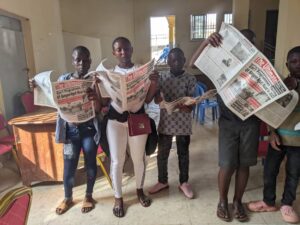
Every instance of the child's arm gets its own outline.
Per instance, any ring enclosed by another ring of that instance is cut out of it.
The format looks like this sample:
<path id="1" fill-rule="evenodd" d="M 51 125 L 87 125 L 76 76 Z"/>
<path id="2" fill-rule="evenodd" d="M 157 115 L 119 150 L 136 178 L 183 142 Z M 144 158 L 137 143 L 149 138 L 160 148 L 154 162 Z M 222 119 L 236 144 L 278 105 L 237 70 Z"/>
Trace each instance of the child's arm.
<path id="1" fill-rule="evenodd" d="M 158 72 L 155 70 L 153 70 L 149 77 L 149 78 L 151 82 L 150 86 L 145 99 L 145 103 L 149 104 L 153 99 L 155 95 L 157 92 L 158 79 L 159 77 Z"/>
<path id="2" fill-rule="evenodd" d="M 214 47 L 219 47 L 222 42 L 222 36 L 218 33 L 214 32 L 216 33 L 212 33 L 208 38 L 203 41 L 195 52 L 192 56 L 189 62 L 189 65 L 187 66 L 191 67 L 193 66 L 196 60 L 202 52 L 207 45 L 210 44 Z"/>
<path id="3" fill-rule="evenodd" d="M 269 140 L 270 143 L 273 149 L 280 151 L 282 150 L 278 147 L 278 146 L 282 145 L 281 144 L 279 135 L 277 134 L 275 129 L 270 129 Z"/>

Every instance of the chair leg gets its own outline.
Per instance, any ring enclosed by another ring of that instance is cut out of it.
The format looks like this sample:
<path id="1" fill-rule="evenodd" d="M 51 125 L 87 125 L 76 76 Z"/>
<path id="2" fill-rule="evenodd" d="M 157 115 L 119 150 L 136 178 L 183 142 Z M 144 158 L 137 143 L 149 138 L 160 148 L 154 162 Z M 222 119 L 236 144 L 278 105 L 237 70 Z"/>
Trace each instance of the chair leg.
<path id="1" fill-rule="evenodd" d="M 20 164 L 16 149 L 15 150 L 15 146 L 13 146 L 12 150 L 12 154 L 17 166 L 18 171 L 17 171 L 21 177 L 21 175 Z"/>
<path id="2" fill-rule="evenodd" d="M 98 163 L 101 169 L 109 184 L 111 188 L 113 188 L 112 186 L 112 182 L 110 177 L 107 172 L 106 169 L 103 164 L 100 158 L 100 156 L 96 156 L 97 163 Z"/>
<path id="3" fill-rule="evenodd" d="M 204 107 L 200 107 L 200 124 L 204 124 L 205 118 L 205 108 Z"/>

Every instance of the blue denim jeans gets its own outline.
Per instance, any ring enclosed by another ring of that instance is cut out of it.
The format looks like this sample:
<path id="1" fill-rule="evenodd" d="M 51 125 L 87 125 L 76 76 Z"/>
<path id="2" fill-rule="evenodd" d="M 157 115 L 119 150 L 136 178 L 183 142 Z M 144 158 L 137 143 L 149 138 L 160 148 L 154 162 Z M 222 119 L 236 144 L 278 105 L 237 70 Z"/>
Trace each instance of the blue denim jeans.
<path id="1" fill-rule="evenodd" d="M 284 190 L 282 197 L 281 204 L 284 205 L 288 205 L 292 206 L 293 202 L 296 197 L 296 193 L 299 179 L 300 171 L 300 147 L 282 146 L 278 146 L 281 148 L 281 152 L 274 149 L 269 144 L 269 147 L 266 158 L 264 166 L 264 188 L 263 192 L 264 196 L 264 202 L 271 206 L 275 206 L 276 194 L 276 182 L 280 167 L 281 163 L 286 155 L 286 159 L 287 158 L 285 167 L 286 175 Z"/>
<path id="2" fill-rule="evenodd" d="M 87 176 L 87 185 L 86 194 L 91 195 L 93 191 L 94 184 L 96 179 L 97 167 L 96 162 L 97 146 L 94 140 L 94 136 L 96 131 L 93 125 L 86 125 L 84 124 L 76 126 L 67 126 L 67 139 L 70 140 L 70 144 L 65 144 L 70 146 L 67 154 L 64 150 L 64 182 L 65 198 L 72 198 L 72 191 L 74 184 L 75 173 L 77 168 L 80 152 L 82 150 L 84 155 L 84 159 Z"/>

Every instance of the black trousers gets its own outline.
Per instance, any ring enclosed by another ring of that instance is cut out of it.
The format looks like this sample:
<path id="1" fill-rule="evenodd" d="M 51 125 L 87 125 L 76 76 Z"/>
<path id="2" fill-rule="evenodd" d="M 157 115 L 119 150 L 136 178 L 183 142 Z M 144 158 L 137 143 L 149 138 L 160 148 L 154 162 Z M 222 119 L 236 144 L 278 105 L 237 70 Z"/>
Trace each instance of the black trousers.
<path id="1" fill-rule="evenodd" d="M 168 181 L 168 159 L 172 145 L 172 140 L 173 136 L 169 135 L 159 134 L 158 143 L 158 154 L 157 158 L 158 172 L 158 181 L 161 183 L 167 183 Z M 190 135 L 177 135 L 176 138 L 177 152 L 179 163 L 179 178 L 180 184 L 181 184 L 188 181 L 189 175 L 189 153 Z"/>
<path id="2" fill-rule="evenodd" d="M 281 205 L 288 205 L 292 206 L 293 202 L 296 197 L 296 192 L 298 185 L 300 173 L 300 147 L 282 146 L 278 146 L 281 148 L 281 152 L 274 149 L 269 144 L 269 147 L 266 158 L 264 168 L 264 188 L 263 192 L 264 196 L 264 202 L 269 205 L 274 206 L 276 198 L 276 182 L 280 167 L 281 163 L 286 155 L 286 159 L 287 157 L 285 168 L 286 173 L 286 177 L 284 187 L 284 191 L 282 196 Z"/>

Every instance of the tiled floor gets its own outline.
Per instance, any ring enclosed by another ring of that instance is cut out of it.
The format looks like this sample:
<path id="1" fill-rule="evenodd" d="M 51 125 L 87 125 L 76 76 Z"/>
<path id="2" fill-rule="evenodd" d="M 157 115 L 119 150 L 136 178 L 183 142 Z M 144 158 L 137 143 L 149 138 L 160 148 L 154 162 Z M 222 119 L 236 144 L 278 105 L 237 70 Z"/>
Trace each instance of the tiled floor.
<path id="1" fill-rule="evenodd" d="M 178 191 L 178 165 L 176 151 L 172 150 L 169 160 L 169 180 L 170 188 L 164 192 L 152 196 L 153 202 L 149 208 L 143 208 L 136 199 L 135 188 L 135 180 L 131 173 L 130 164 L 127 165 L 127 172 L 124 176 L 124 197 L 126 209 L 126 216 L 120 219 L 113 216 L 112 212 L 113 200 L 113 193 L 105 179 L 101 177 L 97 179 L 94 191 L 94 197 L 97 201 L 96 208 L 91 212 L 87 214 L 82 214 L 80 210 L 85 191 L 84 181 L 79 183 L 74 189 L 74 197 L 77 204 L 66 213 L 60 216 L 55 214 L 55 208 L 59 204 L 63 197 L 63 188 L 62 184 L 33 184 L 33 200 L 28 222 L 29 225 L 41 225 L 46 224 L 61 225 L 82 225 L 84 224 L 91 225 L 190 225 L 231 224 L 240 224 L 235 219 L 230 223 L 223 222 L 215 216 L 218 199 L 217 174 L 218 170 L 217 161 L 217 135 L 218 129 L 216 123 L 209 122 L 204 125 L 194 124 L 194 133 L 191 140 L 190 153 L 190 182 L 196 194 L 196 198 L 192 200 L 186 199 L 181 192 Z M 260 160 L 257 165 L 251 169 L 251 174 L 244 198 L 245 202 L 262 198 L 262 176 L 263 168 Z M 4 193 L 9 188 L 21 185 L 19 179 L 10 163 L 6 163 L 4 168 L 0 169 L 0 192 Z M 281 219 L 280 211 L 271 213 L 250 213 L 250 221 L 246 223 L 254 225 L 263 224 L 285 224 Z M 148 161 L 145 189 L 146 190 L 157 181 L 156 157 L 152 156 Z M 278 179 L 278 191 L 277 196 L 281 197 L 283 182 L 283 173 Z M 299 190 L 297 196 L 298 200 L 295 203 L 297 212 L 300 213 L 300 195 Z M 85 175 L 83 171 L 78 171 L 77 175 L 78 181 L 84 179 Z M 233 178 L 229 196 L 229 199 L 232 199 L 234 183 Z"/>

